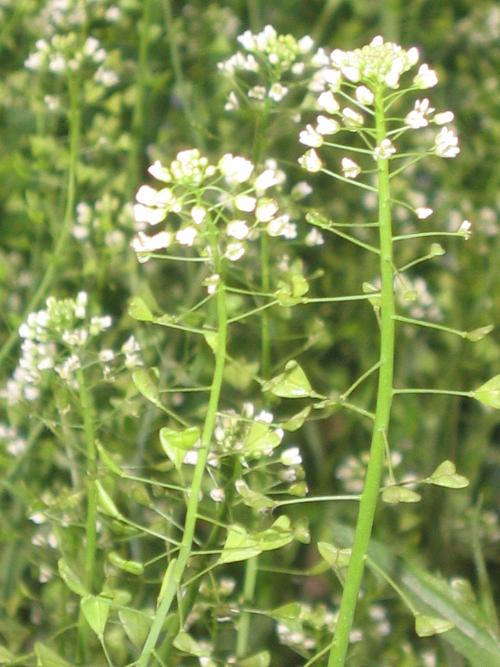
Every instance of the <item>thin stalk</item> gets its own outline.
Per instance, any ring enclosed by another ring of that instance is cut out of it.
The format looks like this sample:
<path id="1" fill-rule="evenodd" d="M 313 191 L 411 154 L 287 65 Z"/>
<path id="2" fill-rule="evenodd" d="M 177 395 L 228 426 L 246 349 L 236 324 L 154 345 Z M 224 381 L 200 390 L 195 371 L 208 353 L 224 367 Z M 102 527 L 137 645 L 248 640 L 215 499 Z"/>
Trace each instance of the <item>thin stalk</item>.
<path id="1" fill-rule="evenodd" d="M 352 627 L 357 601 L 364 572 L 366 555 L 371 536 L 385 458 L 385 447 L 384 436 L 388 431 L 393 391 L 394 350 L 395 346 L 395 303 L 393 285 L 393 249 L 390 198 L 389 165 L 387 160 L 379 160 L 377 164 L 379 216 L 381 290 L 380 323 L 380 364 L 376 407 L 369 458 L 359 509 L 351 558 L 347 573 L 334 637 L 329 656 L 328 667 L 343 667 L 349 644 L 349 635 Z M 375 93 L 375 117 L 377 144 L 380 144 L 386 135 L 384 108 L 383 86 L 379 86 Z"/>
<path id="2" fill-rule="evenodd" d="M 144 646 L 135 667 L 147 667 L 156 645 L 167 615 L 181 583 L 188 562 L 192 552 L 199 502 L 199 497 L 217 413 L 222 384 L 226 350 L 227 330 L 227 313 L 225 287 L 221 280 L 218 286 L 216 298 L 218 331 L 215 358 L 215 367 L 205 421 L 202 434 L 202 444 L 198 452 L 198 458 L 195 468 L 188 499 L 183 536 L 177 559 L 173 568 L 167 571 L 163 594 Z M 220 273 L 220 266 L 216 270 Z"/>
<path id="3" fill-rule="evenodd" d="M 243 603 L 245 607 L 253 603 L 258 571 L 258 561 L 257 556 L 249 559 L 246 565 L 243 592 Z M 250 633 L 251 614 L 246 611 L 242 613 L 238 629 L 236 647 L 236 654 L 237 658 L 242 658 L 246 655 Z"/>
<path id="4" fill-rule="evenodd" d="M 79 393 L 80 405 L 82 413 L 86 448 L 87 501 L 85 546 L 84 559 L 84 585 L 89 594 L 94 591 L 97 533 L 96 529 L 97 519 L 97 490 L 96 486 L 97 466 L 94 421 L 94 412 L 92 398 L 87 386 L 83 370 L 79 369 L 77 376 Z M 78 650 L 81 656 L 85 656 L 87 652 L 89 629 L 88 624 L 80 610 L 78 625 L 78 633 L 79 637 Z"/>
<path id="5" fill-rule="evenodd" d="M 60 265 L 67 256 L 64 251 L 67 245 L 74 213 L 77 181 L 78 161 L 80 146 L 81 124 L 81 112 L 80 87 L 75 73 L 69 71 L 68 77 L 69 111 L 69 162 L 66 191 L 66 199 L 64 216 L 61 229 L 57 231 L 57 240 L 54 245 L 52 255 L 48 260 L 46 270 L 35 292 L 30 299 L 22 317 L 24 322 L 30 312 L 35 311 L 53 284 Z M 16 328 L 10 334 L 0 350 L 0 365 L 9 354 L 18 340 L 18 332 Z"/>

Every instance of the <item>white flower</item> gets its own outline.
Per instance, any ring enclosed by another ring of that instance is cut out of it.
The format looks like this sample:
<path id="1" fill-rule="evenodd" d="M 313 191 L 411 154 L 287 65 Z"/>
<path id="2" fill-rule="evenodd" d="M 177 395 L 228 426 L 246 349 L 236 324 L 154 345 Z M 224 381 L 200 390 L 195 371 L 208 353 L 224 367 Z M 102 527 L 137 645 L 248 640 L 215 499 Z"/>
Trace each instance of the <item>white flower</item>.
<path id="1" fill-rule="evenodd" d="M 194 241 L 198 234 L 198 231 L 193 226 L 188 226 L 176 232 L 176 239 L 179 244 L 189 246 L 193 245 Z"/>
<path id="2" fill-rule="evenodd" d="M 227 234 L 230 236 L 240 240 L 247 238 L 249 231 L 248 226 L 244 220 L 234 220 L 229 222 L 227 226 Z"/>
<path id="3" fill-rule="evenodd" d="M 171 178 L 170 174 L 167 168 L 162 165 L 160 161 L 156 160 L 148 169 L 148 171 L 155 179 L 165 182 L 170 182 Z"/>
<path id="4" fill-rule="evenodd" d="M 415 209 L 415 213 L 417 217 L 417 218 L 422 220 L 428 218 L 433 213 L 433 209 L 424 207 L 420 207 Z"/>
<path id="5" fill-rule="evenodd" d="M 304 153 L 304 155 L 299 158 L 298 161 L 301 166 L 308 171 L 313 173 L 318 172 L 322 169 L 323 163 L 314 149 L 310 149 Z"/>
<path id="6" fill-rule="evenodd" d="M 132 240 L 130 245 L 136 253 L 144 253 L 153 252 L 157 250 L 166 248 L 172 243 L 172 236 L 169 232 L 163 231 L 153 236 L 149 236 L 139 230 L 137 237 Z M 144 263 L 148 259 L 147 257 L 143 258 L 139 257 L 139 262 Z"/>
<path id="7" fill-rule="evenodd" d="M 137 192 L 136 197 L 137 202 L 146 206 L 155 206 L 157 203 L 157 191 L 153 188 L 147 185 L 142 185 Z"/>
<path id="8" fill-rule="evenodd" d="M 358 102 L 363 105 L 368 106 L 372 105 L 374 101 L 374 93 L 365 86 L 363 85 L 357 87 L 355 91 L 355 95 Z"/>
<path id="9" fill-rule="evenodd" d="M 314 45 L 314 41 L 313 40 L 309 35 L 306 35 L 299 40 L 298 41 L 298 45 L 300 52 L 300 53 L 304 54 L 310 52 Z"/>
<path id="10" fill-rule="evenodd" d="M 283 182 L 285 178 L 282 171 L 278 171 L 273 168 L 268 168 L 261 173 L 255 180 L 255 187 L 256 191 L 261 193 L 270 187 L 277 185 Z M 266 163 L 272 162 L 271 160 Z"/>
<path id="11" fill-rule="evenodd" d="M 299 447 L 292 447 L 282 452 L 280 457 L 280 461 L 283 465 L 288 466 L 299 465 L 302 463 L 302 459 L 300 453 Z"/>
<path id="12" fill-rule="evenodd" d="M 293 187 L 291 191 L 291 195 L 294 200 L 298 201 L 308 196 L 312 192 L 312 188 L 308 182 L 304 181 L 300 181 Z"/>
<path id="13" fill-rule="evenodd" d="M 256 203 L 256 198 L 248 195 L 240 194 L 235 197 L 234 203 L 237 210 L 247 212 L 251 212 L 255 209 Z"/>
<path id="14" fill-rule="evenodd" d="M 472 225 L 470 221 L 468 220 L 463 220 L 463 221 L 460 226 L 458 232 L 463 234 L 466 240 L 470 238 L 471 234 Z"/>
<path id="15" fill-rule="evenodd" d="M 310 247 L 314 246 L 323 245 L 324 243 L 324 238 L 317 228 L 313 228 L 306 236 L 304 241 L 306 245 Z"/>
<path id="16" fill-rule="evenodd" d="M 428 126 L 428 121 L 427 117 L 431 115 L 434 111 L 434 108 L 430 107 L 428 98 L 425 98 L 421 100 L 416 100 L 413 110 L 406 115 L 405 120 L 405 124 L 414 129 Z"/>
<path id="17" fill-rule="evenodd" d="M 151 225 L 155 225 L 164 220 L 166 216 L 166 212 L 164 209 L 156 208 L 152 208 L 148 206 L 141 204 L 135 204 L 133 207 L 133 212 L 136 222 L 141 223 L 146 223 Z"/>
<path id="18" fill-rule="evenodd" d="M 77 295 L 75 302 L 75 316 L 80 319 L 84 319 L 86 314 L 86 308 L 88 301 L 88 296 L 86 292 L 80 291 Z M 37 324 L 44 327 L 47 323 L 48 317 L 48 313 L 45 311 L 39 311 L 37 318 Z M 44 313 L 47 317 L 44 322 L 40 317 Z"/>
<path id="19" fill-rule="evenodd" d="M 272 413 L 268 411 L 264 410 L 262 410 L 256 415 L 255 416 L 255 421 L 271 424 L 273 421 L 274 417 Z"/>
<path id="20" fill-rule="evenodd" d="M 210 494 L 209 494 L 211 498 L 214 502 L 220 502 L 224 501 L 225 497 L 225 494 L 224 489 L 216 487 L 216 488 L 211 489 Z"/>
<path id="21" fill-rule="evenodd" d="M 378 147 L 376 147 L 374 151 L 374 158 L 377 160 L 387 159 L 393 155 L 396 151 L 396 149 L 392 143 L 388 138 L 384 138 Z"/>
<path id="22" fill-rule="evenodd" d="M 245 249 L 244 245 L 240 242 L 236 241 L 237 242 L 232 242 L 227 245 L 226 251 L 224 256 L 231 261 L 236 261 L 240 259 L 245 253 Z"/>
<path id="23" fill-rule="evenodd" d="M 419 88 L 424 89 L 434 87 L 438 83 L 438 79 L 435 71 L 430 69 L 427 64 L 422 64 L 419 69 L 417 74 L 413 80 L 414 85 Z"/>
<path id="24" fill-rule="evenodd" d="M 435 138 L 435 148 L 436 154 L 444 158 L 454 158 L 460 151 L 458 144 L 458 139 L 453 130 L 443 127 Z"/>
<path id="25" fill-rule="evenodd" d="M 262 100 L 265 98 L 266 94 L 266 90 L 263 86 L 257 85 L 249 89 L 248 94 L 247 92 L 248 97 L 253 99 Z"/>
<path id="26" fill-rule="evenodd" d="M 214 274 L 206 278 L 203 284 L 207 287 L 207 291 L 209 295 L 215 294 L 218 285 L 220 281 L 220 275 L 218 274 Z"/>
<path id="27" fill-rule="evenodd" d="M 433 119 L 433 122 L 438 125 L 444 125 L 453 121 L 454 119 L 454 115 L 452 111 L 447 111 L 436 114 Z"/>
<path id="28" fill-rule="evenodd" d="M 280 101 L 286 96 L 288 92 L 288 88 L 279 83 L 274 83 L 271 87 L 267 95 L 276 102 Z"/>
<path id="29" fill-rule="evenodd" d="M 276 200 L 268 198 L 263 198 L 258 202 L 256 210 L 256 217 L 257 221 L 262 222 L 266 222 L 270 221 L 278 210 L 278 205 Z"/>
<path id="30" fill-rule="evenodd" d="M 343 157 L 341 162 L 343 174 L 346 178 L 354 179 L 358 176 L 361 171 L 360 166 L 355 162 L 349 158 Z"/>
<path id="31" fill-rule="evenodd" d="M 287 233 L 289 225 L 289 215 L 285 214 L 273 219 L 269 221 L 266 227 L 266 230 L 269 235 L 274 237 L 279 236 L 285 236 Z"/>
<path id="32" fill-rule="evenodd" d="M 110 362 L 115 358 L 115 354 L 113 350 L 111 349 L 104 349 L 99 352 L 99 359 L 102 363 L 106 363 Z"/>
<path id="33" fill-rule="evenodd" d="M 334 134 L 340 130 L 340 124 L 336 120 L 322 115 L 317 116 L 317 122 L 315 130 L 319 135 L 329 135 Z"/>
<path id="34" fill-rule="evenodd" d="M 344 120 L 345 126 L 349 128 L 358 127 L 363 125 L 364 120 L 362 115 L 349 107 L 345 107 L 342 111 L 342 115 Z"/>
<path id="35" fill-rule="evenodd" d="M 205 218 L 207 214 L 206 208 L 200 205 L 195 205 L 191 210 L 191 216 L 194 222 L 198 225 L 202 223 Z"/>
<path id="36" fill-rule="evenodd" d="M 224 110 L 229 111 L 235 110 L 239 109 L 240 106 L 239 101 L 234 91 L 231 91 L 228 96 L 227 100 L 224 106 Z"/>
<path id="37" fill-rule="evenodd" d="M 299 141 L 303 144 L 310 147 L 315 148 L 319 147 L 323 144 L 324 138 L 313 128 L 311 124 L 308 124 L 305 130 L 302 130 L 299 135 Z"/>
<path id="38" fill-rule="evenodd" d="M 331 114 L 334 114 L 338 112 L 340 108 L 339 104 L 330 90 L 321 93 L 318 98 L 317 103 L 318 107 L 323 110 Z"/>
<path id="39" fill-rule="evenodd" d="M 239 156 L 234 156 L 230 153 L 226 153 L 219 161 L 218 166 L 220 171 L 225 178 L 229 185 L 232 185 L 245 182 L 249 179 L 254 169 L 254 165 L 248 160 Z"/>
<path id="40" fill-rule="evenodd" d="M 256 42 L 254 36 L 250 30 L 246 30 L 246 31 L 237 37 L 237 41 L 248 51 L 253 51 L 256 47 Z"/>

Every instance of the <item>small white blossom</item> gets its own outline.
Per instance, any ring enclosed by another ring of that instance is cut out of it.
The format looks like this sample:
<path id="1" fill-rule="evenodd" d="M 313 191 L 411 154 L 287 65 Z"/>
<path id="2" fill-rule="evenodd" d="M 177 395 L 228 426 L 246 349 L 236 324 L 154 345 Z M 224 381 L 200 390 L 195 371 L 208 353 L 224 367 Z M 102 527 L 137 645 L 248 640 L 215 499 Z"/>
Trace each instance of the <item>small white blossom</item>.
<path id="1" fill-rule="evenodd" d="M 288 88 L 279 83 L 274 83 L 271 87 L 268 93 L 269 97 L 276 102 L 280 101 L 286 96 L 288 92 Z"/>
<path id="2" fill-rule="evenodd" d="M 258 202 L 256 210 L 256 217 L 257 221 L 262 222 L 267 222 L 271 220 L 278 211 L 278 205 L 275 199 L 263 198 Z"/>
<path id="3" fill-rule="evenodd" d="M 358 127 L 363 125 L 364 120 L 362 115 L 349 107 L 345 107 L 342 111 L 342 116 L 346 127 L 351 128 Z"/>
<path id="4" fill-rule="evenodd" d="M 206 208 L 200 205 L 195 205 L 191 210 L 191 216 L 194 222 L 198 225 L 202 223 L 205 218 L 207 214 Z"/>
<path id="5" fill-rule="evenodd" d="M 354 179 L 358 176 L 361 171 L 360 166 L 356 162 L 349 158 L 343 157 L 341 163 L 342 169 L 344 177 Z"/>
<path id="6" fill-rule="evenodd" d="M 239 109 L 240 105 L 239 101 L 234 91 L 231 91 L 228 96 L 226 103 L 224 105 L 224 110 L 229 111 L 231 111 Z"/>
<path id="7" fill-rule="evenodd" d="M 210 495 L 211 499 L 215 502 L 220 503 L 218 502 L 223 502 L 225 498 L 225 494 L 224 489 L 220 488 L 221 487 L 217 487 L 212 489 L 211 488 Z"/>
<path id="8" fill-rule="evenodd" d="M 359 103 L 365 106 L 369 106 L 373 104 L 374 100 L 374 95 L 372 91 L 363 85 L 357 87 L 355 91 L 356 98 Z"/>
<path id="9" fill-rule="evenodd" d="M 169 170 L 161 164 L 161 162 L 157 160 L 148 168 L 148 172 L 156 179 L 164 182 L 171 182 L 171 176 Z"/>
<path id="10" fill-rule="evenodd" d="M 458 143 L 458 138 L 453 130 L 443 127 L 435 138 L 435 150 L 436 154 L 444 158 L 453 158 L 461 152 Z"/>
<path id="11" fill-rule="evenodd" d="M 157 191 L 153 188 L 147 185 L 142 185 L 137 192 L 136 197 L 136 201 L 145 206 L 155 206 L 157 203 Z"/>
<path id="12" fill-rule="evenodd" d="M 430 69 L 427 64 L 423 63 L 420 67 L 417 74 L 413 80 L 414 85 L 421 89 L 425 89 L 433 87 L 438 83 L 438 79 L 435 71 Z"/>
<path id="13" fill-rule="evenodd" d="M 192 246 L 199 232 L 193 226 L 188 226 L 176 232 L 176 239 L 179 244 L 188 246 Z"/>
<path id="14" fill-rule="evenodd" d="M 313 148 L 317 148 L 321 146 L 324 141 L 323 136 L 316 131 L 311 124 L 308 124 L 305 130 L 302 130 L 299 135 L 299 139 L 300 143 Z"/>
<path id="15" fill-rule="evenodd" d="M 463 221 L 460 226 L 458 232 L 463 234 L 465 238 L 465 239 L 469 239 L 471 236 L 472 225 L 470 221 L 468 220 L 463 220 Z"/>
<path id="16" fill-rule="evenodd" d="M 132 240 L 130 245 L 136 253 L 148 253 L 167 248 L 172 243 L 172 234 L 168 232 L 164 231 L 152 236 L 149 236 L 144 233 L 139 231 L 136 237 Z M 143 263 L 147 261 L 148 257 L 142 257 L 138 257 L 139 262 Z"/>
<path id="17" fill-rule="evenodd" d="M 433 122 L 438 125 L 444 125 L 449 123 L 453 121 L 454 119 L 454 115 L 452 111 L 447 111 L 436 114 L 433 119 Z"/>
<path id="18" fill-rule="evenodd" d="M 220 282 L 220 275 L 218 274 L 213 274 L 205 279 L 204 284 L 207 288 L 207 290 L 208 294 L 213 295 L 217 291 L 217 287 Z"/>
<path id="19" fill-rule="evenodd" d="M 219 161 L 218 166 L 220 171 L 230 186 L 231 185 L 242 183 L 249 179 L 254 169 L 254 165 L 248 160 L 239 156 L 234 156 L 230 153 L 226 153 Z"/>
<path id="20" fill-rule="evenodd" d="M 335 98 L 332 92 L 329 90 L 321 93 L 317 100 L 317 104 L 320 109 L 325 111 L 331 114 L 335 114 L 340 110 L 340 106 L 338 102 Z"/>
<path id="21" fill-rule="evenodd" d="M 288 466 L 300 465 L 302 463 L 302 459 L 300 453 L 299 447 L 293 447 L 286 450 L 282 453 L 280 457 L 280 461 L 283 465 Z"/>
<path id="22" fill-rule="evenodd" d="M 313 228 L 306 236 L 304 241 L 306 245 L 310 247 L 322 245 L 324 244 L 324 238 L 320 231 L 316 228 Z"/>
<path id="23" fill-rule="evenodd" d="M 276 185 L 281 184 L 285 180 L 285 176 L 283 172 L 279 171 L 274 168 L 268 168 L 263 171 L 255 180 L 255 188 L 258 193 L 262 193 L 267 189 Z M 272 161 L 267 161 L 266 164 L 274 162 Z"/>
<path id="24" fill-rule="evenodd" d="M 245 249 L 244 245 L 240 242 L 230 242 L 227 247 L 224 256 L 231 261 L 238 261 L 245 253 Z"/>
<path id="25" fill-rule="evenodd" d="M 414 129 L 428 126 L 428 117 L 434 112 L 434 108 L 430 107 L 428 98 L 425 98 L 421 100 L 416 100 L 413 110 L 409 112 L 405 118 L 405 124 Z"/>
<path id="26" fill-rule="evenodd" d="M 374 158 L 377 160 L 384 160 L 390 158 L 396 151 L 396 149 L 392 143 L 388 138 L 384 138 L 378 147 L 376 147 L 374 151 Z"/>
<path id="27" fill-rule="evenodd" d="M 334 119 L 321 115 L 317 116 L 317 122 L 315 130 L 319 135 L 329 135 L 334 134 L 340 130 L 340 124 Z"/>
<path id="28" fill-rule="evenodd" d="M 294 236 L 290 237 L 289 234 L 295 232 L 295 236 L 296 234 L 295 226 L 290 225 L 289 220 L 289 215 L 284 214 L 280 216 L 269 221 L 266 227 L 266 230 L 269 235 L 275 237 L 279 236 L 283 236 L 286 238 L 294 238 Z"/>
<path id="29" fill-rule="evenodd" d="M 234 220 L 229 222 L 227 226 L 227 233 L 228 235 L 241 241 L 248 237 L 249 231 L 248 226 L 244 220 Z"/>
<path id="30" fill-rule="evenodd" d="M 299 40 L 298 41 L 298 45 L 300 53 L 304 54 L 310 52 L 314 46 L 314 42 L 311 36 L 307 35 L 306 35 Z"/>
<path id="31" fill-rule="evenodd" d="M 323 163 L 314 149 L 310 149 L 304 153 L 305 154 L 298 159 L 299 164 L 305 169 L 311 173 L 318 172 L 322 169 Z"/>
<path id="32" fill-rule="evenodd" d="M 419 219 L 423 220 L 429 217 L 433 213 L 433 209 L 424 207 L 419 207 L 415 209 L 415 213 L 418 219 Z"/>
<path id="33" fill-rule="evenodd" d="M 241 194 L 236 196 L 234 201 L 236 209 L 240 211 L 247 212 L 251 212 L 255 209 L 256 203 L 256 198 L 248 195 Z"/>
<path id="34" fill-rule="evenodd" d="M 133 208 L 134 219 L 139 223 L 146 223 L 150 225 L 155 225 L 164 220 L 166 216 L 166 211 L 162 209 L 158 208 L 152 208 L 139 203 L 134 205 Z"/>
<path id="35" fill-rule="evenodd" d="M 248 93 L 247 94 L 249 98 L 260 100 L 264 100 L 266 95 L 266 91 L 265 87 L 258 85 L 256 85 L 249 89 Z"/>
<path id="36" fill-rule="evenodd" d="M 309 183 L 305 181 L 301 181 L 295 184 L 291 191 L 291 195 L 294 200 L 298 201 L 308 196 L 313 190 Z"/>

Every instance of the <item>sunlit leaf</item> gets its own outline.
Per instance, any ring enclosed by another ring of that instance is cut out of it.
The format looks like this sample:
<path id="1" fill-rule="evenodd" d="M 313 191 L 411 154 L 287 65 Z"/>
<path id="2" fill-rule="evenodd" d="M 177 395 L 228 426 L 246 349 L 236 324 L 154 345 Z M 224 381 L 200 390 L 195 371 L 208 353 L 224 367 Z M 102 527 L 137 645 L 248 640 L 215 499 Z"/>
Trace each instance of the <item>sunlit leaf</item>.
<path id="1" fill-rule="evenodd" d="M 429 477 L 425 480 L 427 483 L 450 488 L 463 488 L 468 486 L 469 482 L 467 478 L 456 473 L 456 469 L 455 465 L 452 461 L 446 460 L 441 463 Z"/>
<path id="2" fill-rule="evenodd" d="M 184 631 L 180 631 L 177 635 L 174 640 L 173 644 L 175 648 L 182 652 L 199 657 L 203 657 L 209 655 L 209 650 L 207 653 L 207 648 L 203 648 L 191 635 Z"/>
<path id="3" fill-rule="evenodd" d="M 500 409 L 500 375 L 496 375 L 473 392 L 474 397 L 479 401 L 488 406 L 498 409 Z"/>
<path id="4" fill-rule="evenodd" d="M 490 324 L 473 330 L 466 333 L 466 337 L 469 341 L 473 342 L 477 342 L 481 340 L 490 333 L 494 329 L 494 325 Z"/>
<path id="5" fill-rule="evenodd" d="M 268 529 L 259 532 L 255 534 L 255 538 L 261 550 L 264 551 L 277 549 L 287 545 L 293 540 L 293 533 L 290 524 L 290 519 L 284 515 L 278 518 Z"/>
<path id="6" fill-rule="evenodd" d="M 37 660 L 37 667 L 71 667 L 71 665 L 62 658 L 55 652 L 53 650 L 42 644 L 37 642 L 34 647 Z"/>
<path id="7" fill-rule="evenodd" d="M 288 621 L 292 621 L 298 619 L 300 615 L 301 609 L 301 605 L 295 601 L 290 603 L 286 604 L 267 612 L 270 617 L 279 622 Z"/>
<path id="8" fill-rule="evenodd" d="M 426 615 L 419 613 L 415 615 L 415 631 L 419 637 L 427 637 L 446 632 L 450 630 L 454 627 L 453 624 L 445 619 L 438 617 Z"/>
<path id="9" fill-rule="evenodd" d="M 98 495 L 98 506 L 101 511 L 111 517 L 117 519 L 123 519 L 122 515 L 117 508 L 111 497 L 98 480 L 95 483 L 97 489 Z"/>
<path id="10" fill-rule="evenodd" d="M 155 369 L 138 368 L 133 371 L 132 378 L 134 384 L 140 393 L 148 400 L 160 409 L 163 407 L 160 398 L 158 386 L 158 375 Z"/>
<path id="11" fill-rule="evenodd" d="M 133 560 L 128 560 L 123 558 L 116 552 L 113 551 L 108 553 L 108 558 L 111 563 L 120 569 L 134 575 L 139 575 L 143 574 L 144 570 L 144 566 L 141 562 Z"/>
<path id="12" fill-rule="evenodd" d="M 113 459 L 109 454 L 104 448 L 100 442 L 96 441 L 96 447 L 98 451 L 99 455 L 99 461 L 111 472 L 119 477 L 123 477 L 124 473 L 121 468 L 117 465 Z"/>
<path id="13" fill-rule="evenodd" d="M 181 431 L 177 431 L 167 427 L 163 427 L 160 431 L 160 441 L 163 449 L 168 458 L 172 461 L 177 470 L 180 470 L 186 454 L 200 439 L 200 430 L 196 427 L 190 427 Z"/>
<path id="14" fill-rule="evenodd" d="M 318 542 L 318 551 L 324 560 L 335 569 L 339 569 L 348 567 L 351 557 L 352 549 L 348 548 L 340 548 L 332 544 L 324 542 Z"/>
<path id="15" fill-rule="evenodd" d="M 88 592 L 79 576 L 72 567 L 71 568 L 64 558 L 60 558 L 58 561 L 58 570 L 62 580 L 63 580 L 70 590 L 79 596 L 85 596 Z"/>
<path id="16" fill-rule="evenodd" d="M 269 391 L 274 395 L 285 398 L 294 398 L 317 397 L 317 394 L 313 391 L 305 373 L 296 361 L 291 360 L 286 363 L 284 372 L 264 383 L 262 388 L 265 392 Z"/>
<path id="17" fill-rule="evenodd" d="M 305 408 L 291 417 L 286 421 L 281 424 L 282 428 L 287 431 L 293 432 L 301 428 L 309 414 L 311 410 L 311 406 L 306 406 Z"/>
<path id="18" fill-rule="evenodd" d="M 381 494 L 383 501 L 389 504 L 408 503 L 415 503 L 421 500 L 421 495 L 412 490 L 402 486 L 391 486 L 384 489 Z"/>
<path id="19" fill-rule="evenodd" d="M 92 595 L 87 595 L 81 599 L 80 604 L 84 616 L 89 625 L 98 637 L 102 638 L 106 626 L 110 609 L 110 599 Z"/>
<path id="20" fill-rule="evenodd" d="M 136 296 L 131 299 L 129 303 L 129 307 L 128 311 L 130 316 L 135 319 L 139 321 L 152 321 L 154 317 L 151 311 L 142 298 Z"/>
<path id="21" fill-rule="evenodd" d="M 270 667 L 271 663 L 271 657 L 268 651 L 264 651 L 239 661 L 237 664 L 237 667 Z"/>
<path id="22" fill-rule="evenodd" d="M 253 536 L 249 535 L 244 527 L 235 524 L 228 527 L 226 540 L 221 554 L 218 560 L 218 564 L 236 562 L 246 560 L 261 553 L 262 549 Z"/>
<path id="23" fill-rule="evenodd" d="M 269 427 L 269 425 L 263 422 L 253 422 L 244 441 L 243 450 L 245 456 L 250 457 L 259 458 L 263 455 L 269 455 L 282 441 L 281 435 Z"/>
<path id="24" fill-rule="evenodd" d="M 277 503 L 263 494 L 262 493 L 251 490 L 243 480 L 237 480 L 235 483 L 236 490 L 241 497 L 245 505 L 259 511 L 270 509 L 276 506 Z"/>
<path id="25" fill-rule="evenodd" d="M 152 621 L 152 619 L 148 613 L 142 612 L 129 608 L 123 608 L 118 611 L 118 617 L 127 636 L 133 645 L 138 649 L 142 648 L 148 634 Z"/>

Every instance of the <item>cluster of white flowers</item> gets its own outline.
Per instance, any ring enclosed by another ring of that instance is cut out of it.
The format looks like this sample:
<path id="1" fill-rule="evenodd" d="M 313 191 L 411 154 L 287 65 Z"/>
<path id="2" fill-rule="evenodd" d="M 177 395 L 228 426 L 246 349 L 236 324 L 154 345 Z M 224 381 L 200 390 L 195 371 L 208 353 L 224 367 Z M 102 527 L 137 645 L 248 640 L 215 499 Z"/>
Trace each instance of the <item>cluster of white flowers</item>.
<path id="1" fill-rule="evenodd" d="M 76 33 L 71 33 L 67 35 L 54 34 L 50 39 L 39 39 L 35 44 L 36 50 L 29 55 L 25 62 L 25 67 L 35 71 L 47 69 L 52 72 L 58 74 L 78 70 L 84 63 L 92 63 L 100 66 L 106 58 L 106 51 L 101 46 L 99 40 L 93 37 L 88 37 L 81 47 L 78 43 L 78 37 Z"/>
<path id="2" fill-rule="evenodd" d="M 90 241 L 94 235 L 99 234 L 104 236 L 104 242 L 107 247 L 124 247 L 125 243 L 125 234 L 118 228 L 109 229 L 109 222 L 110 218 L 117 219 L 119 213 L 120 203 L 119 199 L 112 195 L 106 193 L 100 198 L 96 200 L 93 206 L 84 201 L 78 203 L 76 207 L 76 219 L 72 228 L 72 236 L 79 241 Z"/>
<path id="3" fill-rule="evenodd" d="M 381 87 L 395 89 L 399 88 L 401 76 L 417 64 L 420 55 L 415 47 L 406 50 L 377 36 L 366 47 L 347 52 L 336 49 L 329 56 L 324 52 L 316 59 L 319 67 L 310 84 L 310 90 L 317 95 L 316 107 L 320 112 L 314 123 L 310 123 L 299 133 L 299 142 L 310 148 L 299 160 L 299 164 L 310 173 L 323 170 L 323 160 L 316 150 L 324 145 L 329 146 L 328 135 L 335 134 L 342 130 L 353 131 L 365 130 L 365 139 L 372 134 L 373 128 L 365 127 L 365 118 L 374 116 L 375 90 Z M 394 129 L 377 145 L 372 148 L 372 158 L 377 161 L 391 159 L 398 150 L 389 136 L 401 134 L 408 128 L 417 129 L 433 124 L 443 126 L 453 121 L 454 117 L 451 110 L 435 114 L 428 99 L 424 98 L 416 101 L 413 109 L 406 115 L 403 125 Z M 459 152 L 458 140 L 454 131 L 446 127 L 441 127 L 430 152 L 445 158 L 454 158 Z M 414 77 L 410 90 L 432 88 L 437 82 L 437 74 L 423 63 Z M 344 178 L 355 179 L 364 169 L 348 156 L 341 159 L 341 172 Z M 351 100 L 352 106 L 341 106 L 336 94 L 341 92 L 344 78 L 347 83 L 341 97 Z M 421 206 L 416 215 L 423 220 L 433 211 Z"/>
<path id="4" fill-rule="evenodd" d="M 0 423 L 0 440 L 5 446 L 6 451 L 13 456 L 17 456 L 24 452 L 27 446 L 26 440 L 21 436 L 19 434 L 14 426 Z"/>
<path id="5" fill-rule="evenodd" d="M 257 239 L 261 232 L 285 238 L 295 238 L 297 231 L 288 214 L 280 212 L 276 199 L 267 193 L 270 189 L 283 183 L 286 177 L 273 160 L 268 160 L 263 171 L 257 175 L 254 164 L 244 157 L 227 153 L 213 166 L 196 148 L 179 152 L 175 160 L 167 167 L 157 161 L 147 170 L 153 177 L 167 185 L 158 190 L 146 184 L 139 188 L 133 209 L 137 232 L 131 244 L 141 262 L 147 261 L 152 253 L 166 249 L 175 244 L 179 246 L 197 246 L 203 256 L 211 256 L 209 233 L 211 225 L 225 226 L 224 238 L 220 237 L 219 243 L 223 256 L 230 261 L 238 261 L 246 252 L 246 242 Z M 145 233 L 149 227 L 157 227 L 170 213 L 182 221 L 175 229 L 162 230 L 152 235 Z"/>
<path id="6" fill-rule="evenodd" d="M 307 603 L 302 603 L 297 617 L 293 619 L 281 620 L 277 625 L 276 629 L 280 643 L 293 647 L 296 651 L 298 649 L 306 653 L 315 649 L 318 644 L 318 633 L 323 630 L 330 634 L 332 633 L 335 627 L 336 614 L 325 605 L 321 603 L 312 605 Z"/>
<path id="7" fill-rule="evenodd" d="M 277 103 L 281 102 L 289 92 L 286 76 L 296 77 L 302 75 L 310 62 L 310 53 L 313 47 L 313 39 L 307 35 L 297 41 L 292 35 L 279 35 L 273 27 L 268 25 L 259 33 L 253 34 L 249 29 L 239 36 L 238 40 L 245 52 L 238 51 L 227 60 L 219 63 L 218 67 L 220 71 L 227 75 L 233 76 L 237 73 L 253 73 L 254 77 L 262 79 L 248 86 L 247 94 L 249 98 L 261 101 L 267 98 Z M 230 91 L 225 110 L 232 110 L 239 107 L 239 100 L 235 91 Z M 269 82 L 269 72 L 273 72 L 273 80 Z"/>
<path id="8" fill-rule="evenodd" d="M 93 316 L 88 313 L 88 298 L 86 292 L 80 292 L 75 299 L 62 299 L 48 298 L 44 309 L 29 314 L 26 321 L 19 327 L 19 334 L 22 341 L 19 363 L 1 393 L 9 404 L 16 404 L 23 400 L 32 401 L 39 397 L 47 375 L 55 372 L 59 378 L 74 388 L 76 380 L 76 372 L 81 368 L 82 354 L 92 340 L 112 325 L 111 316 Z M 132 336 L 122 347 L 120 352 L 129 367 L 140 365 L 139 348 Z M 98 359 L 104 366 L 105 375 L 109 364 L 115 357 L 113 350 L 105 349 L 100 351 Z"/>

